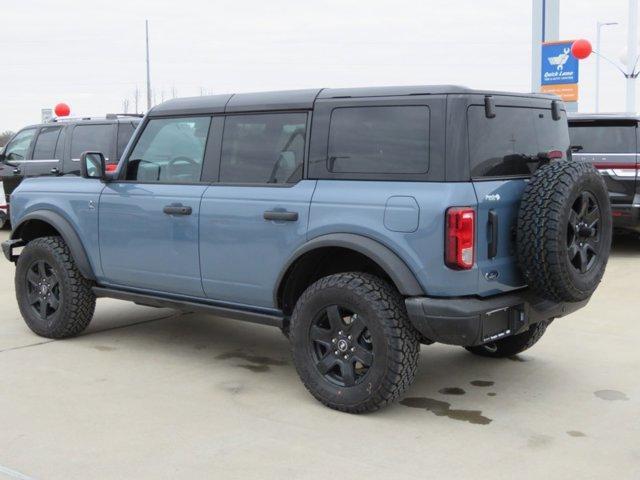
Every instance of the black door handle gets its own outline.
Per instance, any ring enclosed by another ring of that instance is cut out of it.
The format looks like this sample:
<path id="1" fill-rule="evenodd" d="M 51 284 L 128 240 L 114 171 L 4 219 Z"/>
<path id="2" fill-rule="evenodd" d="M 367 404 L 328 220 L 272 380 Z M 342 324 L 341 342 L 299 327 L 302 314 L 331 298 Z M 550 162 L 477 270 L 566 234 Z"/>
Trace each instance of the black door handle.
<path id="1" fill-rule="evenodd" d="M 168 215 L 184 215 L 184 216 L 192 214 L 192 209 L 190 206 L 186 206 L 175 204 L 171 204 L 173 205 L 168 205 L 163 208 L 163 212 Z"/>
<path id="2" fill-rule="evenodd" d="M 55 167 L 50 170 L 50 172 L 51 174 L 56 175 L 60 174 L 60 172 L 58 168 Z"/>
<path id="3" fill-rule="evenodd" d="M 494 210 L 489 210 L 488 215 L 488 223 L 490 235 L 488 246 L 488 258 L 494 258 L 497 256 L 498 248 L 498 237 L 499 233 L 498 216 L 497 212 Z"/>
<path id="4" fill-rule="evenodd" d="M 263 217 L 265 220 L 286 221 L 298 221 L 298 212 L 280 211 L 266 211 L 263 213 Z"/>
<path id="5" fill-rule="evenodd" d="M 14 168 L 13 173 L 15 175 L 17 175 L 21 174 L 21 169 L 17 168 Z"/>

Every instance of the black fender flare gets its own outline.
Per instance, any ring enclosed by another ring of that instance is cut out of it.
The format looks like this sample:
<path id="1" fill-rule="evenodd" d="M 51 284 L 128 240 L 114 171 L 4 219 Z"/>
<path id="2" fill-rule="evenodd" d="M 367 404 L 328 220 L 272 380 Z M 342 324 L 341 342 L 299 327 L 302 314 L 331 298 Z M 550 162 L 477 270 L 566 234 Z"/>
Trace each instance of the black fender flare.
<path id="1" fill-rule="evenodd" d="M 39 220 L 47 223 L 57 230 L 69 248 L 76 264 L 82 275 L 86 278 L 91 280 L 95 280 L 95 275 L 84 246 L 79 236 L 70 222 L 61 215 L 53 211 L 47 210 L 38 210 L 28 214 L 19 220 L 21 221 L 14 227 L 11 235 L 11 239 L 19 239 L 22 228 L 25 224 L 32 220 Z"/>
<path id="2" fill-rule="evenodd" d="M 426 294 L 413 273 L 402 259 L 388 247 L 373 239 L 362 235 L 346 233 L 336 233 L 318 236 L 310 240 L 294 251 L 279 274 L 274 289 L 274 305 L 278 305 L 278 296 L 288 272 L 297 260 L 305 254 L 316 249 L 327 247 L 340 247 L 353 250 L 366 256 L 379 265 L 388 275 L 403 296 L 421 296 Z"/>

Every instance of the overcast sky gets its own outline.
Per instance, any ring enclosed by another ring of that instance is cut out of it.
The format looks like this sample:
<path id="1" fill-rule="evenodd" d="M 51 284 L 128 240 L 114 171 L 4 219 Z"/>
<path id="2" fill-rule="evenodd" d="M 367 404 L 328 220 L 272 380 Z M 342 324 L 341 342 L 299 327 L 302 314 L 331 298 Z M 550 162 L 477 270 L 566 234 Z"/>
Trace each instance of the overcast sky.
<path id="1" fill-rule="evenodd" d="M 459 84 L 471 87 L 530 92 L 531 0 L 327 0 L 210 0 L 204 1 L 134 0 L 1 0 L 0 130 L 15 130 L 40 120 L 40 110 L 64 101 L 72 107 L 72 116 L 98 115 L 123 111 L 123 99 L 129 99 L 129 112 L 134 110 L 134 90 L 140 88 L 140 112 L 145 108 L 144 19 L 150 20 L 152 86 L 156 103 L 173 96 L 198 96 L 201 91 L 222 93 L 316 87 L 429 84 Z M 603 29 L 602 53 L 618 61 L 626 42 L 627 0 L 560 0 L 560 35 L 562 39 L 589 38 L 595 44 L 596 21 L 618 21 L 620 25 Z M 619 71 L 603 61 L 601 71 L 601 109 L 619 111 L 624 109 L 624 80 Z M 580 110 L 591 111 L 594 105 L 594 56 L 581 63 Z"/>

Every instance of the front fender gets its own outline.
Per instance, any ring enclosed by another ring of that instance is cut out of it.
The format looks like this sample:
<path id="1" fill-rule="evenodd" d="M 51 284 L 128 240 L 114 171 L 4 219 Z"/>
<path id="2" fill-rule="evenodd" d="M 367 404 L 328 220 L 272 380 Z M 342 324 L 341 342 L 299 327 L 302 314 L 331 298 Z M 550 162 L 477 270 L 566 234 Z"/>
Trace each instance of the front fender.
<path id="1" fill-rule="evenodd" d="M 95 280 L 95 275 L 86 251 L 79 236 L 69 221 L 59 214 L 53 211 L 47 210 L 38 210 L 30 213 L 21 218 L 18 224 L 15 225 L 11 235 L 11 239 L 20 239 L 24 227 L 29 221 L 36 220 L 45 222 L 57 230 L 69 248 L 76 264 L 83 276 L 91 280 Z"/>

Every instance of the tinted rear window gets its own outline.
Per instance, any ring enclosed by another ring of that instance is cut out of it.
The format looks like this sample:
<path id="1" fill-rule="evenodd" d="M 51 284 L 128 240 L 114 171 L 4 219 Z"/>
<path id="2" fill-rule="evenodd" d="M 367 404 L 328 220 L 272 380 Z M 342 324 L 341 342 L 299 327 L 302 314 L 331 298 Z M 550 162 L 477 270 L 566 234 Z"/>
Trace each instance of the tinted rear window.
<path id="1" fill-rule="evenodd" d="M 583 146 L 579 153 L 636 153 L 636 129 L 635 122 L 571 122 L 570 129 L 571 144 L 575 146 Z"/>
<path id="2" fill-rule="evenodd" d="M 471 174 L 472 178 L 485 177 L 522 176 L 529 175 L 540 165 L 536 158 L 539 153 L 560 150 L 565 158 L 570 144 L 566 123 L 565 111 L 561 111 L 561 119 L 553 121 L 550 109 L 544 109 L 509 107 L 496 107 L 496 117 L 486 118 L 484 106 L 472 106 L 468 108 L 469 145 Z"/>
<path id="3" fill-rule="evenodd" d="M 78 159 L 83 151 L 95 151 L 102 152 L 107 160 L 114 161 L 111 157 L 112 153 L 113 137 L 113 124 L 106 124 L 102 125 L 78 125 L 73 129 L 71 147 L 71 159 Z"/>
<path id="4" fill-rule="evenodd" d="M 56 159 L 60 159 L 59 157 L 55 157 L 56 147 L 62 127 L 43 127 L 38 134 L 35 145 L 33 155 L 33 160 L 48 159 L 46 160 Z"/>
<path id="5" fill-rule="evenodd" d="M 130 139 L 134 132 L 136 127 L 133 123 L 127 122 L 123 122 L 118 125 L 117 142 L 117 155 L 118 159 L 121 157 Z"/>
<path id="6" fill-rule="evenodd" d="M 339 173 L 421 174 L 428 172 L 429 162 L 429 108 L 425 106 L 386 106 L 384 107 L 353 107 L 337 108 L 332 111 L 330 126 L 327 167 L 330 172 Z"/>

